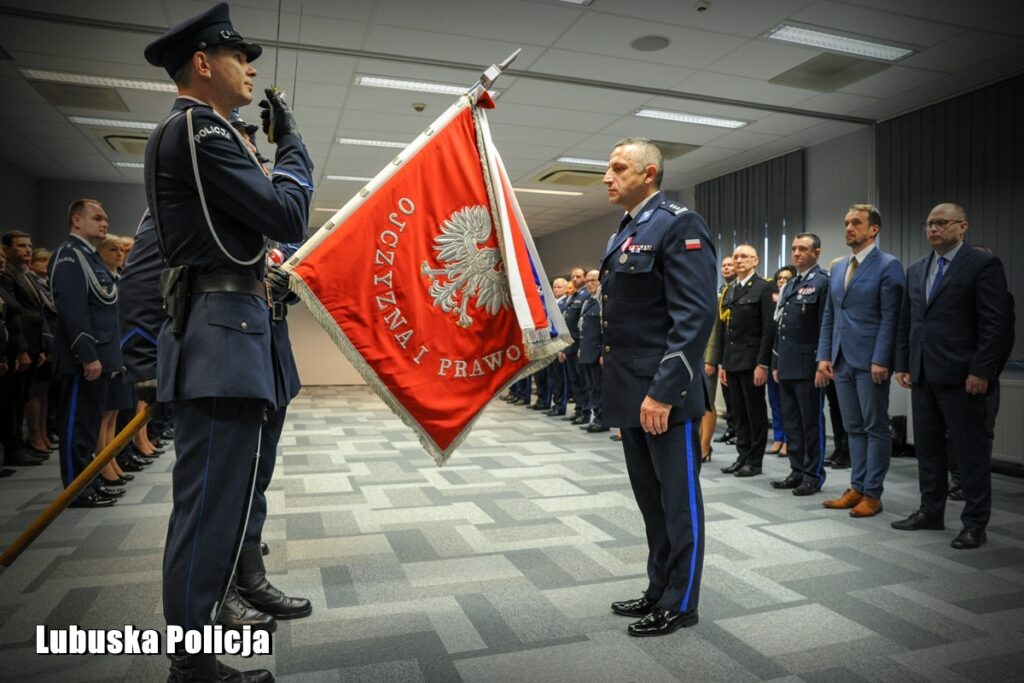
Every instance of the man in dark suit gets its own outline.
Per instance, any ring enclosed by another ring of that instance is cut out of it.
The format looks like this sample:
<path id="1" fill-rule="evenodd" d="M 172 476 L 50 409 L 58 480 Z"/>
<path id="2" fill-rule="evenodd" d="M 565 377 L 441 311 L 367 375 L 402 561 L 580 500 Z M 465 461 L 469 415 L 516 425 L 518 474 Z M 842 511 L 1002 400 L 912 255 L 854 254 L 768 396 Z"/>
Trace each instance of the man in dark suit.
<path id="1" fill-rule="evenodd" d="M 601 400 L 601 384 L 602 368 L 600 363 L 602 342 L 602 309 L 600 301 L 597 296 L 599 292 L 599 271 L 593 270 L 586 273 L 586 286 L 590 296 L 584 301 L 580 319 L 579 367 L 587 392 L 587 399 L 592 413 L 592 422 L 579 426 L 589 433 L 598 433 L 610 430 L 602 421 Z"/>
<path id="2" fill-rule="evenodd" d="M 828 299 L 823 317 L 817 357 L 821 375 L 815 382 L 822 387 L 826 381 L 835 381 L 848 441 L 852 468 L 850 486 L 839 498 L 824 501 L 823 506 L 833 509 L 849 509 L 852 517 L 871 517 L 882 510 L 881 495 L 891 456 L 891 443 L 888 414 L 890 374 L 894 361 L 895 340 L 905 281 L 903 269 L 898 259 L 880 250 L 875 243 L 881 224 L 880 212 L 873 205 L 857 204 L 850 207 L 845 217 L 845 239 L 853 254 L 836 262 L 832 268 Z"/>
<path id="3" fill-rule="evenodd" d="M 627 138 L 614 147 L 604 179 L 611 203 L 626 210 L 618 232 L 609 242 L 601 266 L 601 294 L 604 322 L 602 410 L 607 423 L 621 428 L 626 465 L 636 501 L 644 519 L 648 545 L 648 583 L 642 598 L 612 603 L 613 613 L 642 618 L 626 629 L 631 636 L 659 636 L 696 623 L 704 547 L 703 505 L 698 477 L 700 466 L 699 423 L 709 403 L 701 364 L 715 313 L 716 252 L 703 217 L 664 197 L 659 189 L 663 172 L 662 152 L 649 139 Z"/>
<path id="4" fill-rule="evenodd" d="M 721 471 L 739 477 L 749 477 L 761 474 L 763 457 L 767 443 L 768 416 L 765 400 L 765 389 L 771 364 L 771 353 L 775 331 L 774 314 L 777 292 L 774 284 L 757 275 L 756 269 L 759 259 L 756 251 L 751 245 L 739 245 L 734 252 L 736 279 L 723 297 L 722 310 L 728 313 L 719 341 L 721 367 L 719 371 L 719 383 L 729 392 L 737 429 L 736 446 L 739 458 Z"/>
<path id="5" fill-rule="evenodd" d="M 571 273 L 571 281 L 574 291 L 568 296 L 564 313 L 564 318 L 572 339 L 572 344 L 559 354 L 559 360 L 563 362 L 566 369 L 569 386 L 574 402 L 574 414 L 562 418 L 576 425 L 586 425 L 590 420 L 591 413 L 583 377 L 580 370 L 578 354 L 580 339 L 580 320 L 582 313 L 583 303 L 591 296 L 585 285 L 585 270 L 577 266 Z"/>
<path id="6" fill-rule="evenodd" d="M 921 498 L 921 506 L 906 519 L 891 523 L 898 530 L 943 529 L 948 482 L 947 442 L 959 466 L 960 484 L 966 502 L 961 517 L 963 528 L 951 545 L 958 549 L 977 548 L 987 540 L 985 530 L 991 514 L 991 448 L 987 434 L 986 397 L 993 389 L 1004 361 L 1004 339 L 1007 335 L 1007 282 L 1001 262 L 990 253 L 973 248 L 962 240 L 969 226 L 964 208 L 945 202 L 932 209 L 926 221 L 926 235 L 933 252 L 909 266 L 897 340 L 896 377 L 900 385 L 911 390 Z"/>
<path id="7" fill-rule="evenodd" d="M 168 624 L 196 630 L 212 623 L 223 599 L 243 542 L 268 412 L 280 409 L 287 393 L 274 349 L 274 336 L 265 280 L 267 240 L 289 243 L 304 240 L 312 191 L 312 163 L 296 128 L 295 119 L 279 91 L 266 89 L 262 131 L 277 145 L 274 169 L 269 175 L 229 122 L 232 109 L 251 103 L 256 71 L 251 64 L 263 50 L 245 39 L 232 26 L 227 5 L 223 3 L 170 29 L 145 49 L 147 62 L 165 68 L 177 85 L 179 95 L 167 119 L 152 133 L 146 148 L 146 193 L 161 254 L 167 265 L 161 282 L 169 315 L 158 335 L 157 399 L 174 402 L 176 462 L 172 482 L 173 507 L 165 546 L 163 580 L 164 613 Z M 215 680 L 228 676 L 213 654 L 172 655 L 170 680 Z M 273 680 L 263 669 L 246 675 L 252 680 Z"/>
<path id="8" fill-rule="evenodd" d="M 820 239 L 816 234 L 802 233 L 793 238 L 791 250 L 791 260 L 797 272 L 780 293 L 776 314 L 777 326 L 772 365 L 775 379 L 779 385 L 784 427 L 788 440 L 788 454 L 791 472 L 785 479 L 771 482 L 773 487 L 779 489 L 792 489 L 795 496 L 806 496 L 819 492 L 825 480 L 824 461 L 823 390 L 815 385 L 817 370 L 816 358 L 822 317 L 828 292 L 829 276 L 817 264 L 821 249 Z"/>
<path id="9" fill-rule="evenodd" d="M 546 367 L 548 374 L 548 385 L 551 396 L 551 408 L 543 413 L 549 417 L 565 416 L 568 397 L 568 388 L 567 375 L 564 362 L 560 356 Z M 568 298 L 566 291 L 568 283 L 566 279 L 559 277 L 552 280 L 552 291 L 560 312 L 564 315 Z"/>
<path id="10" fill-rule="evenodd" d="M 715 403 L 715 396 L 718 384 L 718 377 L 720 361 L 718 340 L 721 330 L 728 318 L 728 314 L 722 308 L 723 299 L 730 286 L 735 280 L 735 264 L 731 254 L 723 257 L 720 268 L 722 283 L 718 296 L 718 314 L 705 357 L 706 367 L 705 372 L 708 377 L 711 402 L 711 417 L 706 416 L 701 429 L 713 432 L 717 418 Z M 725 413 L 726 429 L 719 437 L 714 439 L 715 442 L 734 446 L 736 438 L 735 416 L 731 408 L 731 400 L 728 392 L 723 387 L 723 397 L 725 405 Z M 702 446 L 705 453 L 710 452 L 710 433 L 702 439 Z"/>

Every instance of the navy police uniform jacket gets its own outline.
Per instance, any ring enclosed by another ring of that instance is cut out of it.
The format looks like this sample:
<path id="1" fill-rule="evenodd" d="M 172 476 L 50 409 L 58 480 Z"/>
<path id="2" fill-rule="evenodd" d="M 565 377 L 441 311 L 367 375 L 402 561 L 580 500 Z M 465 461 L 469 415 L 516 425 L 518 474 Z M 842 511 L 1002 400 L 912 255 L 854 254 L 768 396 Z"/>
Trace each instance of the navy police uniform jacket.
<path id="1" fill-rule="evenodd" d="M 598 363 L 601 354 L 602 338 L 602 314 L 600 302 L 595 296 L 589 296 L 582 304 L 580 320 L 579 360 L 580 364 L 591 364 Z"/>
<path id="2" fill-rule="evenodd" d="M 128 260 L 119 280 L 119 299 L 120 343 L 128 381 L 132 383 L 157 378 L 157 336 L 166 317 L 159 289 L 160 274 L 164 266 L 161 259 L 152 217 L 147 210 L 136 232 Z"/>
<path id="3" fill-rule="evenodd" d="M 660 191 L 611 239 L 601 264 L 601 293 L 604 326 L 603 419 L 613 427 L 640 427 L 640 406 L 646 395 L 673 406 L 668 419 L 673 424 L 701 417 L 709 406 L 703 370 L 703 356 L 713 322 L 716 306 L 717 258 L 707 225 L 700 215 L 664 198 Z"/>
<path id="4" fill-rule="evenodd" d="M 746 283 L 739 287 L 736 281 L 724 294 L 721 309 L 729 313 L 719 339 L 720 349 L 719 356 L 721 365 L 728 373 L 751 370 L 758 366 L 771 367 L 775 327 L 774 315 L 777 296 L 775 285 L 754 273 Z"/>
<path id="5" fill-rule="evenodd" d="M 190 98 L 178 97 L 157 149 L 152 149 L 158 136 L 152 135 L 147 147 L 147 166 L 156 163 L 155 173 L 147 169 L 147 195 L 159 208 L 159 226 L 170 266 L 189 265 L 192 276 L 226 274 L 264 282 L 266 239 L 287 243 L 303 240 L 312 193 L 311 180 L 313 165 L 299 135 L 292 133 L 278 138 L 275 166 L 269 179 L 232 126 L 209 106 Z M 166 322 L 158 337 L 158 399 L 164 401 L 219 397 L 263 399 L 277 406 L 280 400 L 280 370 L 273 361 L 271 321 L 266 298 L 245 292 L 210 292 L 193 294 L 184 333 L 176 336 Z"/>
<path id="6" fill-rule="evenodd" d="M 816 264 L 798 282 L 796 277 L 789 280 L 780 293 L 776 315 L 777 327 L 773 351 L 772 368 L 778 370 L 780 380 L 814 380 L 817 364 L 816 358 L 822 318 L 828 293 L 830 276 Z"/>
<path id="7" fill-rule="evenodd" d="M 564 350 L 565 354 L 571 356 L 576 356 L 579 349 L 580 331 L 580 319 L 582 315 L 583 304 L 590 296 L 589 291 L 585 289 L 581 289 L 568 298 L 563 313 L 564 318 L 572 339 L 572 345 Z"/>
<path id="8" fill-rule="evenodd" d="M 55 370 L 61 374 L 77 374 L 83 365 L 99 359 L 104 375 L 122 371 L 122 358 L 118 343 L 118 317 L 117 308 L 118 290 L 114 278 L 91 244 L 72 233 L 53 254 L 50 267 L 50 280 L 58 316 L 58 324 L 54 342 Z"/>

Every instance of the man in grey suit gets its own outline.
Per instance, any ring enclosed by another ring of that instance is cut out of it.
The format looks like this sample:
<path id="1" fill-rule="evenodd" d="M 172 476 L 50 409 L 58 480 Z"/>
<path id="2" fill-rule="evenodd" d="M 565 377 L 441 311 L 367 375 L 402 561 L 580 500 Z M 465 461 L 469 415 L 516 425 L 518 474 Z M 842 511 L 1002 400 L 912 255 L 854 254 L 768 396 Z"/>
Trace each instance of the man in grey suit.
<path id="1" fill-rule="evenodd" d="M 835 381 L 844 424 L 848 437 L 852 470 L 850 487 L 838 498 L 824 501 L 825 508 L 849 509 L 852 517 L 871 517 L 882 510 L 881 495 L 891 456 L 888 413 L 890 374 L 893 367 L 896 335 L 905 282 L 902 265 L 896 257 L 880 250 L 875 243 L 882 219 L 877 208 L 868 204 L 854 204 L 845 215 L 845 236 L 852 255 L 833 264 L 817 354 L 819 374 L 815 383 L 822 387 L 828 379 Z"/>

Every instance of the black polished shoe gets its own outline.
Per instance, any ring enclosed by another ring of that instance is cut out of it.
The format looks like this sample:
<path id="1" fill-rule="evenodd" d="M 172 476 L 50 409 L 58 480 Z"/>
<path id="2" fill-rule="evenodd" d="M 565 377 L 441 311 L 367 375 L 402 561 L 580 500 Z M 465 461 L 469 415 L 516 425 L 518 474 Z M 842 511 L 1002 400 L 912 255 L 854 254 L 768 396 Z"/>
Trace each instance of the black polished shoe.
<path id="1" fill-rule="evenodd" d="M 263 669 L 239 671 L 217 661 L 217 668 L 218 680 L 222 682 L 235 683 L 275 683 L 275 678 L 269 670 Z"/>
<path id="2" fill-rule="evenodd" d="M 562 419 L 563 421 L 567 421 L 571 423 L 578 424 L 576 421 L 580 417 L 581 413 L 575 412 L 574 413 L 565 415 Z"/>
<path id="3" fill-rule="evenodd" d="M 123 471 L 128 472 L 140 472 L 145 469 L 143 466 L 136 463 L 126 458 L 127 459 L 122 460 L 118 459 L 118 464 Z"/>
<path id="4" fill-rule="evenodd" d="M 585 430 L 589 433 L 601 433 L 610 431 L 609 427 L 603 425 L 602 421 L 595 421 L 590 424 Z"/>
<path id="5" fill-rule="evenodd" d="M 841 456 L 833 461 L 828 465 L 833 469 L 847 469 L 851 467 L 850 461 L 848 456 Z"/>
<path id="6" fill-rule="evenodd" d="M 550 405 L 544 405 L 539 403 L 535 403 L 529 407 L 530 409 L 540 411 L 546 411 L 550 409 Z"/>
<path id="7" fill-rule="evenodd" d="M 640 620 L 627 626 L 627 632 L 630 636 L 639 637 L 647 637 L 667 635 L 681 628 L 693 626 L 697 624 L 699 620 L 697 612 L 681 613 L 661 608 L 660 607 Z"/>
<path id="8" fill-rule="evenodd" d="M 737 460 L 728 466 L 721 468 L 721 472 L 727 474 L 733 474 L 739 470 L 745 465 L 739 460 Z"/>
<path id="9" fill-rule="evenodd" d="M 957 536 L 951 543 L 951 547 L 958 549 L 974 549 L 979 547 L 987 541 L 987 537 L 985 529 L 981 527 L 964 527 Z"/>
<path id="10" fill-rule="evenodd" d="M 948 500 L 959 501 L 965 501 L 965 498 L 962 489 L 958 486 L 949 489 L 947 496 Z"/>
<path id="11" fill-rule="evenodd" d="M 771 486 L 776 489 L 796 489 L 802 484 L 802 477 L 798 477 L 791 474 L 783 480 L 770 481 Z"/>
<path id="12" fill-rule="evenodd" d="M 274 617 L 255 608 L 238 593 L 236 587 L 233 583 L 229 587 L 215 622 L 229 630 L 242 631 L 244 626 L 249 626 L 254 630 L 261 630 L 273 633 L 277 627 L 277 623 Z"/>
<path id="13" fill-rule="evenodd" d="M 562 408 L 553 408 L 543 414 L 549 417 L 557 417 L 566 415 L 566 410 Z"/>
<path id="14" fill-rule="evenodd" d="M 126 491 L 122 488 L 109 488 L 101 484 L 97 489 L 100 496 L 112 499 L 118 498 L 124 495 Z"/>
<path id="15" fill-rule="evenodd" d="M 620 433 L 617 433 L 610 436 L 609 435 L 609 439 L 617 442 L 621 442 L 622 441 L 622 437 Z"/>
<path id="16" fill-rule="evenodd" d="M 730 440 L 735 438 L 736 434 L 733 430 L 727 429 L 722 435 L 714 439 L 714 442 L 722 443 L 726 443 Z"/>
<path id="17" fill-rule="evenodd" d="M 312 604 L 307 598 L 289 597 L 267 580 L 263 559 L 262 544 L 243 548 L 239 554 L 237 566 L 237 586 L 239 594 L 253 607 L 280 620 L 296 619 L 310 615 L 312 611 Z"/>
<path id="18" fill-rule="evenodd" d="M 90 492 L 84 495 L 81 495 L 74 501 L 70 503 L 68 507 L 79 508 L 104 508 L 113 506 L 116 501 L 112 498 L 106 497 L 94 492 Z"/>
<path id="19" fill-rule="evenodd" d="M 9 456 L 6 462 L 8 465 L 21 466 L 34 466 L 41 465 L 46 459 L 33 453 L 28 448 L 18 448 L 13 454 L 13 456 Z"/>
<path id="20" fill-rule="evenodd" d="M 762 472 L 762 468 L 757 466 L 744 465 L 733 473 L 733 476 L 743 478 L 751 477 L 760 475 Z"/>
<path id="21" fill-rule="evenodd" d="M 892 528 L 898 530 L 945 530 L 944 523 L 940 520 L 933 520 L 923 514 L 919 511 L 914 511 L 908 518 L 890 523 Z"/>
<path id="22" fill-rule="evenodd" d="M 119 477 L 114 479 L 108 479 L 101 474 L 98 477 L 102 486 L 107 487 L 120 487 L 125 485 L 129 480 L 123 477 Z"/>
<path id="23" fill-rule="evenodd" d="M 134 480 L 135 479 L 134 475 L 128 474 L 122 474 L 120 478 L 122 480 L 125 482 L 130 482 Z"/>
<path id="24" fill-rule="evenodd" d="M 657 601 L 644 595 L 638 599 L 615 602 L 611 603 L 611 610 L 618 615 L 636 618 L 644 617 L 649 614 L 657 608 Z"/>
<path id="25" fill-rule="evenodd" d="M 812 495 L 820 491 L 821 486 L 815 483 L 807 482 L 800 482 L 802 483 L 791 491 L 794 496 L 807 496 Z"/>

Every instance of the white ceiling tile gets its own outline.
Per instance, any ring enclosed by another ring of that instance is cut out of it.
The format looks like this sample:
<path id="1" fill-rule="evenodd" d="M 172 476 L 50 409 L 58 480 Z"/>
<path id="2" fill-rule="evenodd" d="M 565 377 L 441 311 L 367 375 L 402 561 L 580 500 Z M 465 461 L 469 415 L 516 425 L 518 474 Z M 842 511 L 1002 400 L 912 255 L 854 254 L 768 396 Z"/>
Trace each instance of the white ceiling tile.
<path id="1" fill-rule="evenodd" d="M 603 114 L 582 110 L 562 109 L 542 106 L 519 104 L 500 98 L 495 109 L 488 112 L 488 120 L 493 124 L 504 124 L 504 123 L 573 131 L 585 131 L 602 129 L 617 119 L 615 115 Z M 572 102 L 561 102 L 562 105 L 571 106 Z"/>
<path id="2" fill-rule="evenodd" d="M 778 113 L 774 113 L 748 125 L 743 129 L 749 132 L 758 132 L 779 135 L 789 135 L 805 129 L 820 122 L 820 119 Z"/>
<path id="3" fill-rule="evenodd" d="M 517 69 L 528 68 L 543 50 L 539 47 L 532 47 L 523 41 L 509 42 L 488 39 L 472 34 L 433 33 L 389 26 L 374 25 L 368 33 L 366 44 L 373 51 L 416 57 L 474 64 L 479 64 L 481 72 L 490 65 L 502 61 L 520 47 L 524 49 L 513 66 Z"/>
<path id="4" fill-rule="evenodd" d="M 919 68 L 939 70 L 948 73 L 958 72 L 1024 46 L 1024 37 L 1014 37 L 980 31 L 968 31 L 957 35 L 926 51 L 903 60 L 900 65 Z"/>
<path id="5" fill-rule="evenodd" d="M 814 96 L 800 103 L 799 108 L 815 111 L 846 115 L 855 115 L 855 112 L 877 102 L 879 98 L 840 92 L 831 92 Z"/>
<path id="6" fill-rule="evenodd" d="M 675 84 L 694 73 L 693 69 L 685 69 L 675 65 L 658 64 L 640 59 L 631 59 L 564 50 L 551 49 L 544 52 L 542 56 L 531 66 L 530 71 L 614 83 L 626 83 L 656 88 L 665 88 Z M 644 57 L 643 53 L 636 53 L 638 57 Z"/>
<path id="7" fill-rule="evenodd" d="M 764 39 L 751 41 L 706 67 L 709 71 L 765 80 L 769 80 L 789 70 L 820 54 L 819 50 Z"/>
<path id="8" fill-rule="evenodd" d="M 609 114 L 626 115 L 636 108 L 637 103 L 625 96 L 622 92 L 610 89 L 594 88 L 538 81 L 521 78 L 500 98 L 499 106 L 507 102 L 544 106 L 550 104 L 560 107 L 570 105 L 575 109 Z"/>
<path id="9" fill-rule="evenodd" d="M 910 68 L 897 65 L 852 84 L 841 89 L 841 92 L 880 98 L 894 97 L 929 82 L 942 78 L 944 74 L 937 72 Z"/>
<path id="10" fill-rule="evenodd" d="M 1006 13 L 991 21 L 980 26 L 982 29 L 994 32 L 1000 32 L 1020 36 L 1024 36 L 1024 6 L 1018 2 L 1014 2 L 1015 8 L 1007 11 Z"/>
<path id="11" fill-rule="evenodd" d="M 969 26 L 984 22 L 1011 10 L 1019 5 L 1019 0 L 972 0 L 968 3 L 961 0 L 899 0 L 898 4 L 891 0 L 844 0 L 848 3 L 925 19 Z"/>
<path id="12" fill-rule="evenodd" d="M 764 145 L 778 140 L 780 136 L 753 132 L 749 132 L 742 130 L 734 130 L 726 133 L 715 138 L 711 144 L 719 148 L 739 150 L 746 150 L 755 149 Z"/>
<path id="13" fill-rule="evenodd" d="M 904 16 L 896 13 L 896 5 L 892 5 L 893 11 L 881 11 L 825 0 L 821 0 L 794 14 L 793 19 L 820 27 L 831 28 L 872 38 L 895 41 L 900 44 L 909 44 L 927 47 L 948 39 L 963 29 L 953 25 Z"/>
<path id="14" fill-rule="evenodd" d="M 745 39 L 720 33 L 690 29 L 657 22 L 592 13 L 588 13 L 579 20 L 554 43 L 553 47 L 567 50 L 633 59 L 640 58 L 666 65 L 692 69 L 703 68 L 745 43 Z M 638 52 L 630 46 L 632 40 L 647 35 L 662 35 L 672 40 L 669 46 L 658 52 Z"/>
<path id="15" fill-rule="evenodd" d="M 700 72 L 678 86 L 676 90 L 737 100 L 781 106 L 793 106 L 816 93 L 812 91 L 773 84 L 766 81 L 736 76 Z"/>
<path id="16" fill-rule="evenodd" d="M 432 0 L 426 3 L 419 0 L 388 0 L 379 4 L 374 17 L 376 23 L 382 26 L 409 28 L 427 32 L 434 32 L 496 40 L 504 40 L 513 35 L 526 38 L 529 45 L 549 45 L 580 16 L 581 9 L 560 3 L 540 3 L 511 0 L 484 3 L 477 0 Z"/>
<path id="17" fill-rule="evenodd" d="M 694 29 L 719 32 L 734 35 L 754 37 L 772 28 L 784 19 L 807 4 L 807 0 L 759 0 L 755 2 L 713 1 L 704 13 L 697 12 L 693 3 L 682 0 L 666 6 L 665 0 L 602 0 L 593 6 L 592 10 L 686 26 Z"/>
<path id="18" fill-rule="evenodd" d="M 44 11 L 50 14 L 65 15 L 104 21 L 119 22 L 160 27 L 168 25 L 162 2 L 158 0 L 105 0 L 101 2 L 83 2 L 79 0 L 47 0 L 43 2 L 36 0 L 5 0 L 4 5 L 32 11 Z"/>
<path id="19" fill-rule="evenodd" d="M 726 129 L 643 117 L 627 116 L 606 127 L 602 133 L 618 136 L 620 139 L 626 137 L 643 137 L 670 142 L 697 145 L 703 145 L 720 136 Z"/>

